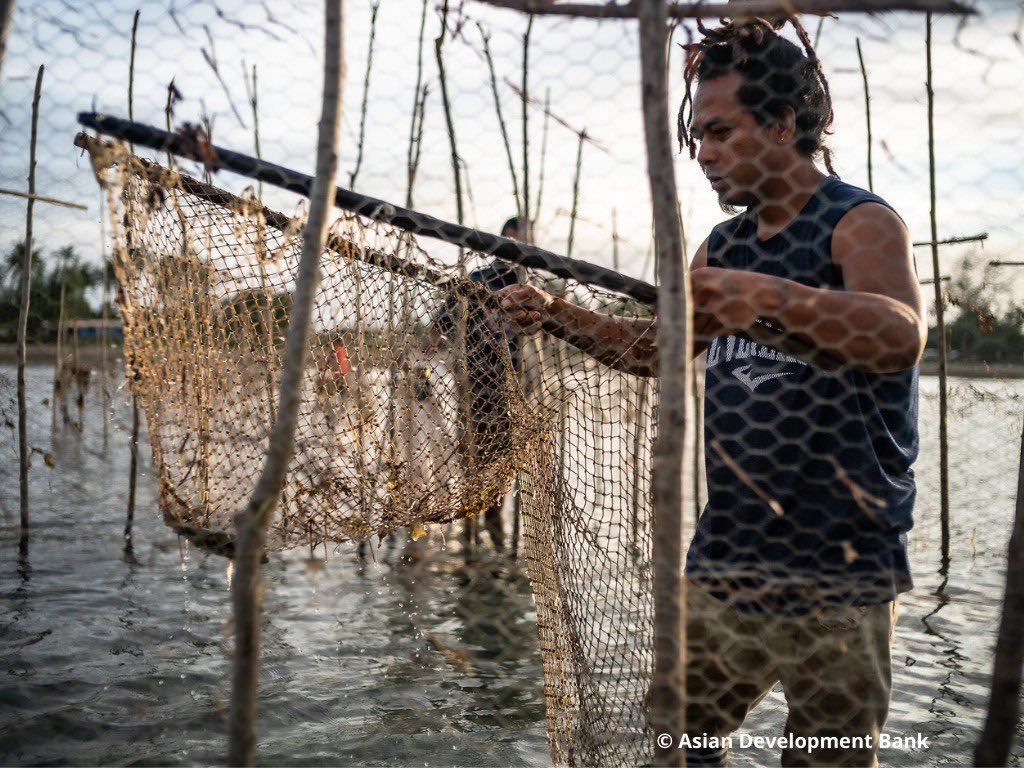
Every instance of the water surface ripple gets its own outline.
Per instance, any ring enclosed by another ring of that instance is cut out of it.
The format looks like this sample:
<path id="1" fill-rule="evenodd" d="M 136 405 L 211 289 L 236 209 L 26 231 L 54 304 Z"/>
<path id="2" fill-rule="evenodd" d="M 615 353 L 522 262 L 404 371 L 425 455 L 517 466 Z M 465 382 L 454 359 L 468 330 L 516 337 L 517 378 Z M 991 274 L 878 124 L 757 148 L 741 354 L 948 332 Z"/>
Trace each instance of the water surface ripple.
<path id="1" fill-rule="evenodd" d="M 223 714 L 229 694 L 230 617 L 226 560 L 188 549 L 159 521 L 153 472 L 144 443 L 132 552 L 124 552 L 122 533 L 127 493 L 129 414 L 120 391 L 114 397 L 107 445 L 97 385 L 86 400 L 83 436 L 50 427 L 50 368 L 34 365 L 29 370 L 30 444 L 53 454 L 57 466 L 49 470 L 37 454 L 31 473 L 32 538 L 26 553 L 18 550 L 17 438 L 6 426 L 0 453 L 0 763 L 23 765 L 174 765 L 222 763 L 227 747 Z M 526 579 L 510 573 L 472 579 L 444 562 L 404 565 L 398 548 L 377 552 L 377 560 L 358 565 L 347 545 L 321 564 L 299 551 L 275 557 L 268 563 L 257 759 L 260 764 L 460 765 L 549 765 L 534 606 Z M 1016 383 L 953 381 L 962 388 L 953 399 L 953 545 L 948 570 L 940 566 L 934 379 L 923 383 L 920 497 L 911 548 L 917 588 L 902 601 L 894 659 L 894 695 L 887 732 L 929 736 L 930 748 L 925 752 L 882 751 L 881 763 L 899 766 L 967 765 L 984 716 L 1013 506 L 1024 387 Z M 777 735 L 784 719 L 784 698 L 775 690 L 744 726 L 747 733 Z M 3 416 L 16 422 L 12 366 L 0 366 Z M 752 749 L 736 754 L 736 765 L 778 764 L 772 751 Z M 1021 765 L 1024 748 L 1019 738 L 1010 764 Z"/>

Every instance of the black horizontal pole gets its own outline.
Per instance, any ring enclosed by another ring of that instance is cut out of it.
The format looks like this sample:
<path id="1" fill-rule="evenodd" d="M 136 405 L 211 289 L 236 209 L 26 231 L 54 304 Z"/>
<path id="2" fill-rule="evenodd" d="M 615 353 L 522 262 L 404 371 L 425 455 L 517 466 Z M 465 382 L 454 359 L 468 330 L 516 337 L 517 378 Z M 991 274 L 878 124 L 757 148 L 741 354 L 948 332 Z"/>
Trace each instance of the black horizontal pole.
<path id="1" fill-rule="evenodd" d="M 341 209 L 390 225 L 419 236 L 429 237 L 496 257 L 502 260 L 622 294 L 647 305 L 656 305 L 657 289 L 653 285 L 594 264 L 564 257 L 538 247 L 443 220 L 336 186 L 334 204 Z M 201 162 L 213 170 L 225 169 L 308 197 L 312 187 L 312 177 L 278 165 L 207 143 L 197 136 L 169 132 L 152 126 L 98 113 L 79 113 L 78 120 L 81 125 L 121 140 Z"/>
<path id="2" fill-rule="evenodd" d="M 657 288 L 653 285 L 598 265 L 565 257 L 535 246 L 449 222 L 336 186 L 334 204 L 339 208 L 398 228 L 416 235 L 428 237 L 493 256 L 505 261 L 620 294 L 652 307 L 657 304 Z M 78 115 L 78 123 L 100 133 L 134 144 L 169 153 L 202 163 L 211 170 L 228 170 L 251 179 L 264 182 L 309 197 L 312 186 L 312 177 L 270 162 L 210 144 L 199 134 L 186 131 L 172 133 L 156 127 L 96 112 L 83 112 Z M 759 318 L 749 332 L 740 335 L 798 357 L 826 370 L 836 370 L 843 367 L 843 363 L 828 353 L 817 349 L 805 339 L 791 335 L 769 322 Z"/>

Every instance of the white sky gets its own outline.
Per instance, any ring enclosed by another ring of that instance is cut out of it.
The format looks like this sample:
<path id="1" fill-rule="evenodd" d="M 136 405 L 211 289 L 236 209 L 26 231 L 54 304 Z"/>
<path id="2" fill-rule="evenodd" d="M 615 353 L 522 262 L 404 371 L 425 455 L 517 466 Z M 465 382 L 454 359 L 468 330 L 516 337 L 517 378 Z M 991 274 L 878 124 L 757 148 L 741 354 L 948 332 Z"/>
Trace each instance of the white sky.
<path id="1" fill-rule="evenodd" d="M 99 193 L 87 164 L 72 146 L 76 112 L 94 108 L 126 117 L 130 26 L 135 7 L 141 8 L 135 91 L 135 119 L 162 126 L 167 81 L 173 78 L 186 99 L 177 107 L 176 122 L 213 114 L 215 143 L 251 153 L 252 130 L 242 77 L 242 61 L 258 66 L 263 157 L 307 173 L 312 167 L 321 80 L 321 3 L 310 0 L 221 0 L 215 5 L 191 0 L 97 0 L 89 5 L 57 0 L 18 3 L 0 85 L 0 187 L 26 188 L 30 96 L 37 66 L 45 63 L 37 191 L 90 204 L 86 214 L 42 205 L 36 207 L 35 242 L 47 252 L 69 243 L 99 262 Z M 937 17 L 934 31 L 939 237 L 989 232 L 982 258 L 1024 258 L 1024 163 L 1019 146 L 1024 115 L 1024 51 L 1013 38 L 1021 12 L 1018 2 L 991 0 L 958 36 L 956 19 Z M 552 111 L 602 144 L 585 146 L 574 256 L 611 266 L 611 214 L 617 210 L 623 271 L 651 280 L 648 255 L 650 210 L 645 171 L 635 23 L 536 18 L 530 52 L 530 91 L 540 100 L 550 88 Z M 919 241 L 929 237 L 924 16 L 902 13 L 877 18 L 849 15 L 824 21 L 819 48 L 831 83 L 837 118 L 833 144 L 838 172 L 849 182 L 867 186 L 863 92 L 853 40 L 861 38 L 872 91 L 875 190 L 895 205 Z M 466 0 L 463 39 L 447 41 L 445 53 L 459 149 L 467 169 L 474 201 L 466 206 L 468 223 L 494 231 L 515 207 L 475 19 L 488 28 L 499 80 L 520 81 L 524 17 Z M 359 191 L 401 203 L 405 197 L 405 162 L 416 62 L 420 0 L 381 0 L 362 169 L 356 185 Z M 433 51 L 439 25 L 435 0 L 429 2 L 423 76 L 432 84 L 415 206 L 437 217 L 455 219 L 453 184 Z M 565 252 L 577 140 L 573 133 L 551 122 L 537 244 Z M 347 63 L 340 182 L 345 186 L 355 158 L 369 22 L 369 0 L 346 0 Z M 692 249 L 723 216 L 699 171 L 684 153 L 676 161 L 681 204 Z M 6 249 L 24 236 L 24 201 L 0 195 L 0 248 Z M 502 81 L 499 91 L 520 173 L 522 120 L 519 98 Z M 530 109 L 531 197 L 536 201 L 542 126 L 541 112 Z M 240 124 L 203 53 L 212 37 L 222 78 L 246 124 Z M 679 50 L 672 57 L 672 114 L 682 94 Z M 240 192 L 249 182 L 221 173 L 214 183 Z M 947 272 L 966 249 L 943 248 L 943 272 Z M 918 250 L 921 276 L 932 274 L 928 249 Z M 296 199 L 282 193 L 270 203 L 291 212 Z M 1024 288 L 1024 275 L 1008 270 L 999 277 Z M 805 20 L 813 36 L 818 21 Z"/>

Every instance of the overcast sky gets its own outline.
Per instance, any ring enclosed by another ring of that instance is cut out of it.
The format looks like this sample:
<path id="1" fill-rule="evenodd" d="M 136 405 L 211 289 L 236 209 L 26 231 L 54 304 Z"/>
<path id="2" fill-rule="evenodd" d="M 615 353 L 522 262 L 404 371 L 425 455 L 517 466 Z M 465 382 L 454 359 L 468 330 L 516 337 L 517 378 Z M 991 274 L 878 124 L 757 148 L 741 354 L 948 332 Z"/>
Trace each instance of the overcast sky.
<path id="1" fill-rule="evenodd" d="M 197 121 L 203 113 L 213 116 L 215 143 L 251 153 L 252 128 L 241 63 L 258 68 L 261 136 L 264 157 L 308 173 L 312 167 L 321 88 L 321 4 L 308 0 L 220 0 L 215 4 L 182 0 L 70 2 L 66 0 L 35 0 L 17 4 L 0 86 L 0 187 L 26 188 L 30 99 L 36 68 L 45 63 L 37 191 L 89 204 L 85 214 L 42 205 L 36 207 L 36 243 L 47 251 L 71 243 L 90 259 L 100 259 L 99 192 L 87 164 L 72 146 L 77 111 L 94 108 L 126 116 L 130 28 L 134 10 L 141 7 L 135 88 L 135 119 L 163 126 L 166 85 L 172 78 L 185 98 L 177 107 L 176 121 Z M 980 14 L 959 30 L 955 18 L 936 18 L 934 47 L 940 236 L 990 233 L 982 258 L 1023 258 L 1024 164 L 1020 148 L 1024 109 L 1024 51 L 1014 38 L 1022 14 L 1018 2 L 980 2 Z M 645 169 L 635 23 L 536 18 L 531 36 L 529 89 L 539 101 L 549 92 L 552 112 L 576 129 L 585 128 L 596 144 L 585 144 L 574 256 L 611 265 L 611 212 L 617 212 L 623 271 L 650 280 L 650 210 Z M 839 174 L 852 183 L 867 184 L 864 97 L 854 41 L 860 37 L 868 70 L 873 112 L 875 189 L 897 208 L 919 241 L 928 238 L 928 188 L 924 16 L 900 12 L 878 18 L 850 15 L 824 21 L 818 46 L 832 87 L 837 119 L 833 142 Z M 489 32 L 518 174 L 522 173 L 522 102 L 504 80 L 521 82 L 524 17 L 465 0 L 461 38 L 446 42 L 445 52 L 458 146 L 469 179 L 468 223 L 495 231 L 515 207 L 476 20 Z M 381 0 L 368 108 L 363 164 L 355 184 L 360 192 L 404 203 L 406 152 L 416 70 L 420 0 Z M 421 171 L 415 190 L 415 206 L 433 215 L 455 219 L 453 183 L 432 45 L 439 29 L 436 0 L 429 0 L 423 70 L 430 87 Z M 575 132 L 550 122 L 537 239 L 545 248 L 565 252 L 577 147 Z M 340 183 L 346 186 L 355 160 L 369 27 L 369 1 L 346 0 L 346 66 Z M 724 216 L 695 164 L 683 153 L 676 162 L 681 205 L 692 250 Z M 0 246 L 5 250 L 24 236 L 24 201 L 0 195 Z M 531 196 L 535 203 L 541 165 L 542 113 L 529 109 Z M 673 114 L 681 94 L 681 55 L 672 52 Z M 944 272 L 966 252 L 962 247 L 942 249 Z M 216 183 L 239 192 L 249 182 L 221 173 Z M 922 277 L 932 273 L 928 250 L 920 249 L 917 256 Z M 270 202 L 291 213 L 297 200 L 281 193 Z M 1002 278 L 1024 287 L 1024 281 L 1009 271 Z M 805 21 L 813 37 L 818 20 Z"/>

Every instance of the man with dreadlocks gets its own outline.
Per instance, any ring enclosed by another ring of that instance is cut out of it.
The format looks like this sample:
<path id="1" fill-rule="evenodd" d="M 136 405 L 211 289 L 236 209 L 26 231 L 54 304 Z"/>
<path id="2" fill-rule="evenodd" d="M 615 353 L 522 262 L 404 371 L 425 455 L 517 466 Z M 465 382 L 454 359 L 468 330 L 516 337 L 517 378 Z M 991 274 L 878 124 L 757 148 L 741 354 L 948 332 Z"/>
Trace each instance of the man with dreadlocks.
<path id="1" fill-rule="evenodd" d="M 782 765 L 872 765 L 890 701 L 891 645 L 897 595 L 911 587 L 906 546 L 916 488 L 911 467 L 917 453 L 917 365 L 927 331 L 908 234 L 903 222 L 881 198 L 838 180 L 823 141 L 834 119 L 827 83 L 803 27 L 793 21 L 804 50 L 778 34 L 782 24 L 759 20 L 704 31 L 704 40 L 688 48 L 686 97 L 680 112 L 680 143 L 688 146 L 726 210 L 742 212 L 712 229 L 690 265 L 697 352 L 706 349 L 705 434 L 708 499 L 687 556 L 687 764 L 721 764 L 731 743 L 728 737 L 778 681 L 788 702 Z M 649 376 L 657 370 L 656 322 L 615 318 L 594 313 L 521 284 L 502 291 L 503 307 L 526 332 L 545 327 L 609 364 Z M 767 342 L 761 319 L 811 348 L 839 365 L 838 369 L 799 360 L 787 343 Z M 827 175 L 814 163 L 822 155 Z"/>

